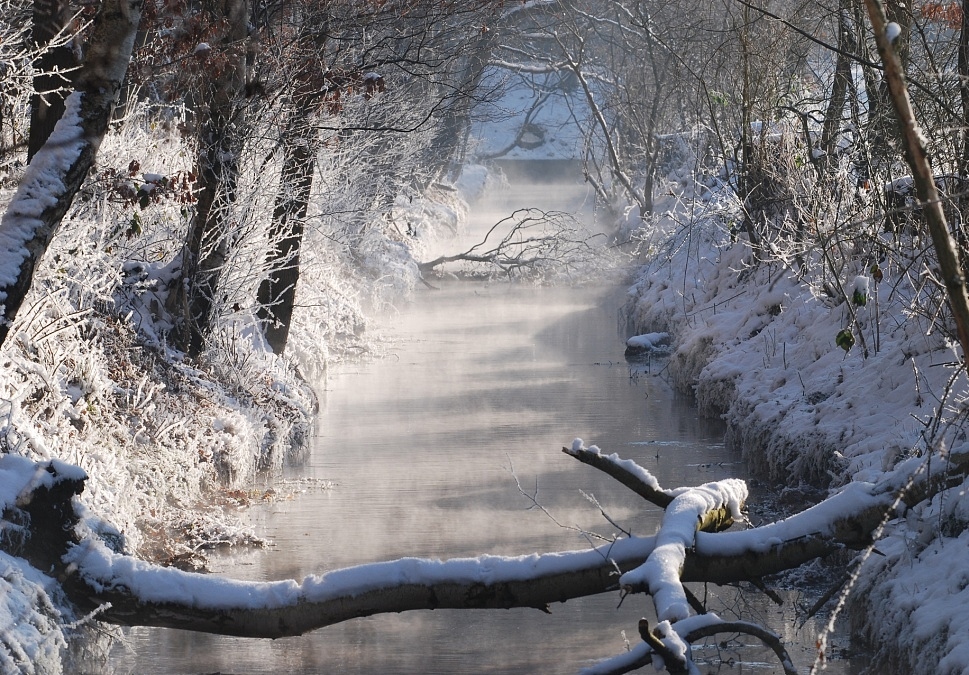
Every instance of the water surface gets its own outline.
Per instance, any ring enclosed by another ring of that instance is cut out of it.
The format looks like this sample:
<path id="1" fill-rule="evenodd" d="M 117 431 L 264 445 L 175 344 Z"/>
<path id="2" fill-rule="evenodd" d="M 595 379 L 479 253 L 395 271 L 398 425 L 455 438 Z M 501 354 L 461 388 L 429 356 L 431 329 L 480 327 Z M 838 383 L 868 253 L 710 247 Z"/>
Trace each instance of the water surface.
<path id="1" fill-rule="evenodd" d="M 724 448 L 721 422 L 699 417 L 690 402 L 674 394 L 662 378 L 662 363 L 633 368 L 623 359 L 622 293 L 614 288 L 545 288 L 499 284 L 452 282 L 422 293 L 381 322 L 381 330 L 393 341 L 389 356 L 334 367 L 322 396 L 319 432 L 305 466 L 290 469 L 278 492 L 295 496 L 253 508 L 250 514 L 270 548 L 215 559 L 214 571 L 245 579 L 299 578 L 350 565 L 413 556 L 449 558 L 485 554 L 517 554 L 587 548 L 595 535 L 650 534 L 659 526 L 659 512 L 616 482 L 560 452 L 576 437 L 641 463 L 667 488 L 747 475 L 738 457 Z M 275 640 L 246 640 L 163 629 L 130 629 L 129 651 L 115 650 L 116 671 L 139 673 L 466 673 L 574 673 L 591 662 L 624 651 L 626 638 L 635 642 L 638 618 L 654 616 L 649 597 L 628 598 L 621 606 L 616 593 L 554 605 L 549 616 L 534 610 L 440 610 L 356 619 L 300 637 Z M 756 596 L 750 605 L 729 590 L 720 611 L 753 610 L 772 628 L 803 639 L 793 656 L 806 666 L 813 633 L 794 631 L 789 614 Z M 730 642 L 701 656 L 726 660 L 703 667 L 707 673 L 781 672 L 767 656 Z M 548 190 L 520 187 L 505 194 L 509 200 L 549 196 Z M 605 520 L 594 498 L 616 525 Z M 719 592 L 696 586 L 697 594 Z M 480 209 L 485 223 L 493 216 Z"/>

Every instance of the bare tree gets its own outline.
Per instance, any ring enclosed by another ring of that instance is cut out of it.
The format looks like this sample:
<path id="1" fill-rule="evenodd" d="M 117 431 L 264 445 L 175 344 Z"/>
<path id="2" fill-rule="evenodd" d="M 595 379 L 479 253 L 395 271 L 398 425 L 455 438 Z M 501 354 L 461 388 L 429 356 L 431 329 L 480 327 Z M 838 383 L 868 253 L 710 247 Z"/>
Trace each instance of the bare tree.
<path id="1" fill-rule="evenodd" d="M 192 356 L 201 355 L 217 303 L 219 280 L 228 257 L 228 229 L 238 181 L 239 161 L 246 132 L 244 92 L 248 81 L 248 44 L 251 7 L 248 0 L 206 0 L 199 8 L 207 23 L 215 27 L 215 33 L 209 36 L 213 43 L 203 42 L 195 46 L 195 52 L 204 63 L 197 103 L 193 108 L 199 144 L 195 174 L 197 198 L 193 218 L 181 258 L 181 270 L 170 297 L 170 307 L 179 320 L 176 332 L 176 344 Z"/>
<path id="2" fill-rule="evenodd" d="M 269 85 L 286 92 L 285 130 L 280 140 L 283 157 L 282 176 L 270 235 L 269 270 L 257 293 L 257 313 L 269 345 L 279 354 L 285 348 L 299 276 L 300 252 L 318 155 L 325 154 L 327 162 L 351 162 L 357 166 L 342 176 L 354 202 L 343 216 L 341 231 L 333 234 L 346 240 L 349 250 L 355 255 L 370 228 L 389 222 L 392 204 L 399 193 L 420 194 L 442 175 L 456 171 L 451 158 L 467 143 L 468 116 L 492 39 L 488 23 L 500 16 L 497 4 L 489 1 L 474 2 L 461 7 L 410 0 L 405 2 L 362 6 L 358 3 L 332 2 L 319 9 L 309 5 L 292 13 L 294 36 L 276 62 L 290 71 L 289 78 Z"/>

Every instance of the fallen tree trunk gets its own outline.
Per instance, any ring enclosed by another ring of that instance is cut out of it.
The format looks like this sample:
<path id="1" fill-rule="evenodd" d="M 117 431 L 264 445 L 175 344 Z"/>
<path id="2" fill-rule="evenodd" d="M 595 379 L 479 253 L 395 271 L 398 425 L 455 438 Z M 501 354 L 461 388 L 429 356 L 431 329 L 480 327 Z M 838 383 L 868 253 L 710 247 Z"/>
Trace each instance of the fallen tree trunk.
<path id="1" fill-rule="evenodd" d="M 23 479 L 18 501 L 7 505 L 3 516 L 28 534 L 11 552 L 58 577 L 72 601 L 85 611 L 100 607 L 99 620 L 120 624 L 162 626 L 229 635 L 273 638 L 296 635 L 357 617 L 416 609 L 532 607 L 547 612 L 549 604 L 619 589 L 619 575 L 642 565 L 655 549 L 656 537 L 627 537 L 593 549 L 516 557 L 486 556 L 448 561 L 412 559 L 358 566 L 296 581 L 244 582 L 157 566 L 114 552 L 98 541 L 77 536 L 77 517 L 70 500 L 83 489 L 84 475 L 79 469 L 55 462 L 31 466 L 33 478 Z M 789 569 L 838 549 L 863 547 L 893 504 L 903 482 L 898 474 L 881 484 L 855 484 L 818 505 L 780 522 L 737 532 L 697 532 L 694 550 L 687 550 L 680 579 L 684 582 L 735 583 Z M 940 474 L 926 472 L 909 486 L 908 493 L 919 499 L 949 483 L 936 480 Z M 0 483 L 17 483 L 16 475 L 25 473 L 23 458 L 0 457 Z M 950 458 L 949 473 L 967 467 L 969 457 Z M 50 534 L 63 533 L 59 541 Z"/>

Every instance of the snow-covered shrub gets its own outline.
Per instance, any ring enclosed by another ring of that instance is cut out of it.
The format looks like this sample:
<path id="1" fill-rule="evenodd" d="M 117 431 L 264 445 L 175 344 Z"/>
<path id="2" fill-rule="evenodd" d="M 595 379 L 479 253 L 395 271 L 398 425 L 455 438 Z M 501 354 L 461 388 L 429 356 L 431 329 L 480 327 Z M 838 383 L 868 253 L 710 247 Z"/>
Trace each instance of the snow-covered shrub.
<path id="1" fill-rule="evenodd" d="M 21 673 L 25 675 L 57 675 L 64 672 L 62 664 L 71 628 L 72 615 L 59 594 L 59 590 L 54 580 L 22 565 L 19 561 L 5 553 L 0 554 L 0 609 L 0 671 L 7 673 Z"/>
<path id="2" fill-rule="evenodd" d="M 839 484 L 854 477 L 869 479 L 898 460 L 956 433 L 937 421 L 927 428 L 910 416 L 913 407 L 924 420 L 957 420 L 959 404 L 954 395 L 965 377 L 943 365 L 956 362 L 952 335 L 939 286 L 911 271 L 932 265 L 932 256 L 923 248 L 918 256 L 869 220 L 843 222 L 873 208 L 857 201 L 848 164 L 830 166 L 823 191 L 815 168 L 806 161 L 797 164 L 797 146 L 780 136 L 769 164 L 779 190 L 784 185 L 784 207 L 760 230 L 757 242 L 736 227 L 744 218 L 740 201 L 728 194 L 709 194 L 704 201 L 673 201 L 664 218 L 677 225 L 644 268 L 627 308 L 635 331 L 669 330 L 676 338 L 668 372 L 677 388 L 693 393 L 703 411 L 723 415 L 729 424 L 728 442 L 741 448 L 754 466 L 792 485 L 802 480 Z M 846 352 L 835 339 L 846 330 L 856 345 Z"/>

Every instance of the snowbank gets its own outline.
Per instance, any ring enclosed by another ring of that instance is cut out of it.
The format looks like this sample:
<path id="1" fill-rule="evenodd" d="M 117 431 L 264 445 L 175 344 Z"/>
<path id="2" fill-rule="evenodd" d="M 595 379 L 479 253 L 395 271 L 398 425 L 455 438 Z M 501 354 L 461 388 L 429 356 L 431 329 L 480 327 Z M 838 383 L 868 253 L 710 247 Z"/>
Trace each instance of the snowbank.
<path id="1" fill-rule="evenodd" d="M 874 260 L 868 251 L 847 255 L 833 284 L 820 260 L 808 258 L 802 268 L 780 256 L 754 252 L 746 237 L 732 225 L 743 218 L 727 194 L 709 194 L 704 200 L 658 206 L 667 227 L 674 229 L 665 243 L 653 246 L 649 262 L 630 291 L 627 308 L 635 332 L 669 331 L 674 337 L 668 372 L 678 390 L 694 394 L 702 413 L 722 416 L 729 424 L 727 443 L 739 449 L 755 471 L 789 487 L 804 482 L 836 490 L 857 481 L 873 481 L 904 460 L 950 448 L 964 438 L 961 407 L 968 386 L 957 347 L 921 308 L 930 303 L 911 282 L 902 260 L 878 259 L 878 274 L 868 274 Z M 869 556 L 851 600 L 854 625 L 874 643 L 878 659 L 893 664 L 897 672 L 969 673 L 969 649 L 964 645 L 969 616 L 965 608 L 969 581 L 969 498 L 956 490 L 887 525 L 887 537 L 876 545 L 885 556 Z M 854 344 L 846 350 L 838 335 L 849 329 Z M 885 239 L 885 248 L 899 244 Z"/>

